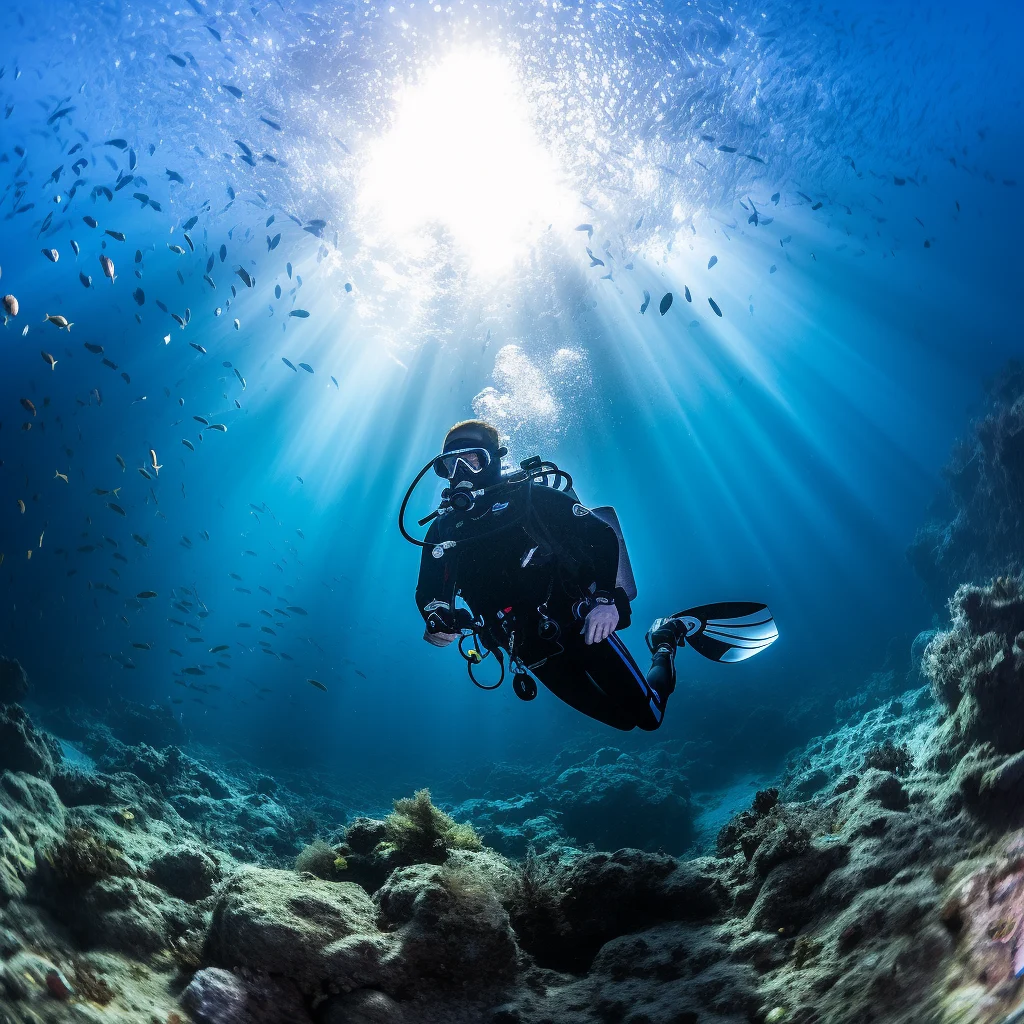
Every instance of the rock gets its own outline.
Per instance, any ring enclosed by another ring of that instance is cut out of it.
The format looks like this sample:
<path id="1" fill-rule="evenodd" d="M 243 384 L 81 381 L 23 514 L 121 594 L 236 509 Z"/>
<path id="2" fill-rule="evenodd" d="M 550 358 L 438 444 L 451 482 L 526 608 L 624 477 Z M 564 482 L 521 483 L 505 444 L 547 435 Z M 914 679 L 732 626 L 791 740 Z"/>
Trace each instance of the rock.
<path id="1" fill-rule="evenodd" d="M 220 877 L 220 870 L 216 862 L 199 847 L 182 845 L 172 848 L 161 854 L 150 863 L 149 870 L 150 880 L 171 895 L 188 902 L 195 902 L 209 896 Z"/>
<path id="2" fill-rule="evenodd" d="M 80 904 L 71 910 L 70 925 L 93 946 L 115 950 L 144 959 L 169 948 L 172 938 L 198 926 L 199 920 L 187 904 L 173 899 L 151 883 L 133 877 L 113 877 L 100 880 L 89 886 L 81 896 Z"/>
<path id="3" fill-rule="evenodd" d="M 27 675 L 19 662 L 13 659 L 0 655 L 0 705 L 19 703 L 28 695 L 30 687 Z"/>
<path id="4" fill-rule="evenodd" d="M 869 769 L 864 776 L 864 781 L 862 786 L 864 798 L 876 801 L 884 808 L 895 811 L 905 811 L 909 806 L 909 797 L 901 781 L 894 774 L 873 769 Z"/>
<path id="5" fill-rule="evenodd" d="M 152 747 L 161 748 L 181 743 L 187 738 L 183 726 L 170 707 L 156 704 L 146 705 L 124 699 L 110 704 L 104 716 L 104 721 L 118 740 L 129 745 L 147 744 Z"/>
<path id="6" fill-rule="evenodd" d="M 303 1024 L 311 1020 L 298 991 L 290 984 L 262 975 L 243 979 L 228 971 L 217 968 L 204 968 L 196 973 L 180 997 L 181 1004 L 198 1024 L 279 1024 L 286 1021 L 290 1024 Z"/>
<path id="7" fill-rule="evenodd" d="M 352 988 L 376 986 L 383 976 L 380 961 L 388 943 L 376 928 L 376 908 L 364 889 L 349 882 L 333 883 L 283 870 L 245 867 L 229 878 L 218 895 L 207 943 L 205 956 L 215 964 L 228 968 L 240 967 L 269 972 L 293 979 L 303 991 L 312 991 L 327 982 Z"/>
<path id="8" fill-rule="evenodd" d="M 47 735 L 36 731 L 28 715 L 20 705 L 13 704 L 0 708 L 0 770 L 23 772 L 48 779 L 53 775 L 55 766 L 61 759 L 59 745 Z"/>
<path id="9" fill-rule="evenodd" d="M 811 918 L 810 899 L 815 889 L 838 867 L 844 862 L 849 854 L 849 846 L 839 845 L 822 850 L 813 849 L 793 859 L 787 860 L 775 867 L 766 878 L 747 916 L 748 923 L 761 930 L 776 931 L 781 928 L 789 932 L 796 931 Z"/>
<path id="10" fill-rule="evenodd" d="M 401 1024 L 406 1019 L 402 1005 L 383 992 L 369 989 L 365 989 L 329 1000 L 318 1024 Z"/>
<path id="11" fill-rule="evenodd" d="M 381 926 L 395 933 L 399 944 L 391 961 L 412 980 L 426 977 L 439 982 L 488 986 L 509 981 L 515 972 L 518 951 L 508 915 L 487 879 L 466 865 L 419 864 L 395 869 L 375 897 Z"/>
<path id="12" fill-rule="evenodd" d="M 278 786 L 275 780 L 267 776 L 261 776 L 256 781 L 254 789 L 255 793 L 262 795 L 273 795 L 277 790 Z"/>
<path id="13" fill-rule="evenodd" d="M 952 629 L 937 634 L 926 648 L 922 667 L 946 713 L 942 737 L 953 758 L 961 758 L 970 746 L 988 742 L 1000 753 L 1012 755 L 1024 749 L 1024 650 L 1017 640 L 1024 628 L 1024 583 L 1019 577 L 1000 578 L 984 587 L 966 585 L 959 587 L 950 602 Z"/>

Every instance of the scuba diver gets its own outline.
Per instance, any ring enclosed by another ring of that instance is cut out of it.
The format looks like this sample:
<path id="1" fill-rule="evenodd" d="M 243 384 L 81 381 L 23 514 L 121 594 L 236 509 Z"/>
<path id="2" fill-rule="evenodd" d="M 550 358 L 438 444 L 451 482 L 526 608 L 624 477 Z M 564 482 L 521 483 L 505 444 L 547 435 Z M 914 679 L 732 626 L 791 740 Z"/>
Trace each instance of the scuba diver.
<path id="1" fill-rule="evenodd" d="M 482 689 L 496 689 L 505 678 L 505 655 L 514 669 L 513 688 L 519 698 L 530 701 L 538 694 L 533 676 L 562 701 L 591 718 L 621 730 L 659 728 L 676 682 L 675 659 L 678 648 L 688 644 L 706 657 L 723 662 L 741 661 L 770 645 L 778 635 L 770 611 L 762 604 L 739 602 L 700 606 L 654 622 L 646 637 L 653 664 L 644 674 L 616 633 L 630 624 L 636 589 L 617 517 L 610 507 L 589 508 L 580 503 L 568 474 L 536 456 L 521 463 L 519 470 L 503 474 L 501 460 L 507 453 L 494 426 L 479 419 L 455 423 L 445 438 L 441 454 L 424 466 L 407 492 L 398 517 L 403 537 L 422 548 L 415 602 L 426 623 L 424 639 L 439 648 L 457 642 L 473 682 Z M 419 523 L 430 526 L 423 541 L 409 535 L 403 521 L 412 492 L 430 469 L 447 482 L 438 508 Z M 492 655 L 501 669 L 497 683 L 480 682 L 474 668 Z"/>

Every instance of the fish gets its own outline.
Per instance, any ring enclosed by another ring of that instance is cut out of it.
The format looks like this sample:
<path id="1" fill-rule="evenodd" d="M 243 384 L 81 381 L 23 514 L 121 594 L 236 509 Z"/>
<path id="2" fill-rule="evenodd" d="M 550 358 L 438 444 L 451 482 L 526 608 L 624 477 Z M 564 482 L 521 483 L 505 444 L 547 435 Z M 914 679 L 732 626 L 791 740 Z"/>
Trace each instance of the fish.
<path id="1" fill-rule="evenodd" d="M 181 443 L 191 451 L 195 451 L 194 445 L 190 441 L 186 439 L 182 439 Z"/>
<path id="2" fill-rule="evenodd" d="M 640 307 L 639 311 L 641 315 L 645 313 L 649 305 L 651 297 L 649 291 L 645 289 L 643 292 L 644 300 Z"/>
<path id="3" fill-rule="evenodd" d="M 207 350 L 201 345 L 197 343 L 193 342 L 189 342 L 190 346 L 192 347 L 202 354 L 206 354 Z"/>
<path id="4" fill-rule="evenodd" d="M 45 320 L 53 324 L 59 329 L 64 329 L 70 332 L 70 328 L 73 326 L 73 322 L 69 322 L 63 315 L 57 315 L 45 314 Z"/>
<path id="5" fill-rule="evenodd" d="M 671 292 L 667 292 L 661 299 L 659 307 L 660 314 L 663 316 L 667 313 L 673 302 L 673 295 Z"/>
<path id="6" fill-rule="evenodd" d="M 59 471 L 55 470 L 55 479 L 58 478 L 62 479 L 65 483 L 69 483 L 68 476 L 59 472 Z"/>
<path id="7" fill-rule="evenodd" d="M 240 330 L 240 320 L 236 317 L 233 321 L 233 325 L 236 331 Z"/>
<path id="8" fill-rule="evenodd" d="M 707 268 L 710 270 L 716 265 L 718 261 L 718 257 L 713 254 L 709 260 Z"/>
<path id="9" fill-rule="evenodd" d="M 586 251 L 590 259 L 590 267 L 605 266 L 604 261 L 595 256 L 589 247 L 586 247 Z"/>
<path id="10" fill-rule="evenodd" d="M 295 365 L 286 358 L 282 356 L 282 362 L 287 366 L 293 370 L 297 372 Z"/>
<path id="11" fill-rule="evenodd" d="M 113 238 L 118 241 L 123 242 L 126 240 L 126 235 L 122 232 L 110 229 L 106 229 L 105 233 Z"/>
<path id="12" fill-rule="evenodd" d="M 209 426 L 209 421 L 203 417 L 197 415 L 193 415 L 193 420 L 200 423 L 204 426 Z"/>
<path id="13" fill-rule="evenodd" d="M 152 648 L 150 644 L 146 642 L 132 642 L 132 647 L 137 649 L 144 650 L 151 650 Z"/>
<path id="14" fill-rule="evenodd" d="M 220 84 L 223 89 L 237 99 L 241 99 L 243 96 L 242 90 L 236 86 L 231 84 L 222 82 Z"/>
<path id="15" fill-rule="evenodd" d="M 773 204 L 778 205 L 781 197 L 780 192 L 776 192 L 771 196 L 771 200 Z"/>
<path id="16" fill-rule="evenodd" d="M 140 286 L 133 291 L 132 296 L 134 300 L 139 306 L 143 306 L 145 303 L 145 295 L 144 291 Z"/>
<path id="17" fill-rule="evenodd" d="M 80 254 L 80 249 L 79 245 L 76 240 L 70 239 L 69 243 L 76 257 Z"/>
<path id="18" fill-rule="evenodd" d="M 120 466 L 123 473 L 126 469 L 126 465 L 122 457 L 118 454 L 116 454 L 115 457 L 116 460 Z"/>
<path id="19" fill-rule="evenodd" d="M 692 302 L 692 297 L 690 291 L 688 287 L 684 285 L 684 296 L 687 302 Z"/>
<path id="20" fill-rule="evenodd" d="M 50 262 L 55 263 L 59 261 L 59 252 L 55 249 L 45 249 L 45 248 L 40 251 Z"/>
<path id="21" fill-rule="evenodd" d="M 148 542 L 142 537 L 136 533 L 132 533 L 131 536 L 139 545 L 144 547 L 148 547 Z"/>
<path id="22" fill-rule="evenodd" d="M 306 610 L 300 606 L 290 606 L 286 606 L 288 611 L 298 615 L 305 616 L 308 614 Z"/>
<path id="23" fill-rule="evenodd" d="M 722 317 L 723 316 L 722 312 L 720 308 L 713 298 L 709 297 L 708 301 L 712 309 L 718 317 Z"/>
<path id="24" fill-rule="evenodd" d="M 25 514 L 26 508 L 25 502 L 21 499 L 17 499 L 17 503 L 21 514 Z"/>
<path id="25" fill-rule="evenodd" d="M 227 433 L 227 426 L 223 424 L 217 423 L 212 423 L 209 425 L 209 429 Z"/>
<path id="26" fill-rule="evenodd" d="M 271 120 L 264 116 L 260 116 L 260 120 L 271 128 L 276 131 L 281 131 L 282 129 L 281 125 L 276 122 Z"/>
<path id="27" fill-rule="evenodd" d="M 58 361 L 49 353 L 45 351 L 41 351 L 41 357 L 50 367 L 53 371 Z"/>
<path id="28" fill-rule="evenodd" d="M 170 169 L 165 169 L 165 173 L 170 181 L 184 184 L 184 180 L 180 173 L 177 172 Z"/>
<path id="29" fill-rule="evenodd" d="M 136 597 L 140 599 L 149 599 L 154 598 L 158 596 L 156 592 L 151 590 L 145 590 L 138 593 Z"/>
<path id="30" fill-rule="evenodd" d="M 238 267 L 235 272 L 248 288 L 252 288 L 254 284 L 254 280 L 252 277 L 244 267 Z"/>
<path id="31" fill-rule="evenodd" d="M 306 681 L 316 688 L 324 692 L 328 692 L 328 687 L 321 682 L 315 679 L 310 678 Z"/>
<path id="32" fill-rule="evenodd" d="M 308 363 L 302 362 L 298 366 L 311 374 L 315 373 L 313 369 Z"/>
<path id="33" fill-rule="evenodd" d="M 20 307 L 18 300 L 13 294 L 8 294 L 3 297 L 2 302 L 4 311 L 7 316 L 17 317 Z"/>
<path id="34" fill-rule="evenodd" d="M 209 653 L 216 653 L 228 650 L 230 645 L 225 644 L 221 644 L 216 646 L 209 649 Z"/>
<path id="35" fill-rule="evenodd" d="M 91 228 L 95 228 L 98 227 L 98 222 L 90 215 L 85 215 L 82 219 L 85 224 Z"/>
<path id="36" fill-rule="evenodd" d="M 164 467 L 162 465 L 158 465 L 156 453 L 154 449 L 150 449 L 149 452 L 151 460 L 151 465 L 153 469 L 158 477 L 159 470 Z"/>
<path id="37" fill-rule="evenodd" d="M 116 281 L 115 268 L 113 261 L 109 257 L 104 254 L 100 254 L 99 260 L 104 274 L 110 280 L 112 284 Z"/>
<path id="38" fill-rule="evenodd" d="M 195 246 L 193 241 L 191 237 L 186 230 L 183 233 L 183 237 L 188 245 L 191 252 L 195 252 Z"/>
<path id="39" fill-rule="evenodd" d="M 811 211 L 815 211 L 821 208 L 823 204 L 823 203 L 819 201 L 813 205 L 812 204 Z"/>
<path id="40" fill-rule="evenodd" d="M 294 309 L 289 312 L 289 316 L 304 319 L 309 317 L 309 312 L 303 309 Z"/>
<path id="41" fill-rule="evenodd" d="M 337 379 L 332 375 L 330 379 L 338 390 L 340 390 L 340 386 L 338 383 Z"/>
<path id="42" fill-rule="evenodd" d="M 92 277 L 80 271 L 79 276 L 80 281 L 84 287 L 88 289 L 92 287 Z"/>
<path id="43" fill-rule="evenodd" d="M 104 357 L 102 361 L 104 365 L 105 365 L 112 369 L 116 370 L 118 369 L 118 365 L 108 358 Z"/>
<path id="44" fill-rule="evenodd" d="M 139 466 L 138 471 L 146 480 L 151 480 L 152 478 L 148 471 Z"/>
<path id="45" fill-rule="evenodd" d="M 246 382 L 244 377 L 242 376 L 237 368 L 234 368 L 233 370 L 242 387 L 243 391 L 246 389 Z"/>
<path id="46" fill-rule="evenodd" d="M 21 398 L 20 403 L 25 410 L 29 412 L 34 416 L 38 414 L 35 406 L 29 398 Z"/>
<path id="47" fill-rule="evenodd" d="M 126 516 L 125 510 L 119 505 L 115 503 L 109 502 L 105 506 L 122 516 Z"/>
<path id="48" fill-rule="evenodd" d="M 187 674 L 195 676 L 205 676 L 205 671 L 198 667 L 191 667 L 191 666 L 183 669 L 182 671 Z"/>
<path id="49" fill-rule="evenodd" d="M 717 147 L 718 151 L 729 154 L 735 153 L 738 150 L 734 147 L 725 145 L 721 145 Z"/>
<path id="50" fill-rule="evenodd" d="M 177 255 L 184 255 L 185 251 L 181 246 L 175 244 L 167 243 L 167 246 L 169 250 Z"/>
<path id="51" fill-rule="evenodd" d="M 216 284 L 208 274 L 204 274 L 203 279 L 212 289 L 216 290 Z"/>

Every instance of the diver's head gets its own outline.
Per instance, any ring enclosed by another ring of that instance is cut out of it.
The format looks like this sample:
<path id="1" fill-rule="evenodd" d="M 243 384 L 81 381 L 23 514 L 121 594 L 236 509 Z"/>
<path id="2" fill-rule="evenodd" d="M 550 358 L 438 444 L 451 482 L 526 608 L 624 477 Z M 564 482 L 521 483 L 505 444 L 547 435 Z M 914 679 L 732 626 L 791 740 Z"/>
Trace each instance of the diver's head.
<path id="1" fill-rule="evenodd" d="M 455 424 L 447 433 L 440 456 L 434 462 L 434 469 L 438 476 L 448 480 L 450 487 L 468 486 L 473 489 L 491 486 L 501 479 L 501 457 L 508 452 L 500 443 L 500 438 L 496 428 L 482 420 L 466 420 Z"/>

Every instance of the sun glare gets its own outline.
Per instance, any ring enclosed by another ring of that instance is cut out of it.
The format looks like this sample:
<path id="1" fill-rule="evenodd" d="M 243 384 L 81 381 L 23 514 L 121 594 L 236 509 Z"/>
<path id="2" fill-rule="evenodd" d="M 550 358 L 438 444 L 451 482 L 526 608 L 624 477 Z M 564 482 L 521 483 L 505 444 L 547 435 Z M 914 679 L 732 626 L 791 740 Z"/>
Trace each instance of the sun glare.
<path id="1" fill-rule="evenodd" d="M 370 145 L 359 193 L 369 239 L 382 234 L 398 244 L 421 252 L 432 244 L 431 233 L 439 226 L 444 227 L 478 273 L 495 274 L 509 268 L 550 225 L 559 226 L 572 215 L 573 203 L 550 154 L 544 147 L 533 124 L 533 113 L 510 62 L 495 53 L 454 51 L 397 94 L 394 118 L 390 130 Z"/>

